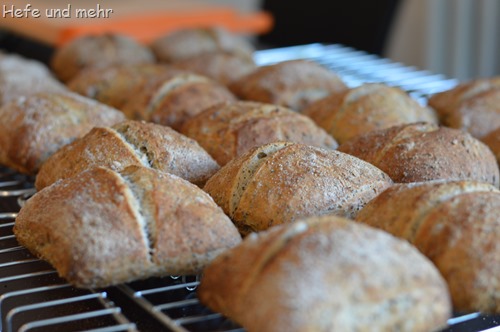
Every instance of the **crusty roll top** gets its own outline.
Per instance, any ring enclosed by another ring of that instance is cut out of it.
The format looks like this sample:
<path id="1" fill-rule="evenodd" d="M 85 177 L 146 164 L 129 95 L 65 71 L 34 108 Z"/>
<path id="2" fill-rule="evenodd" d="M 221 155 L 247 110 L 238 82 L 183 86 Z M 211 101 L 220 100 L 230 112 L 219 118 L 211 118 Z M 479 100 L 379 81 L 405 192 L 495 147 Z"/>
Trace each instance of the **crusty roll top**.
<path id="1" fill-rule="evenodd" d="M 20 211 L 15 223 L 14 231 L 19 242 L 35 254 L 50 262 L 58 271 L 60 275 L 78 287 L 101 287 L 147 277 L 162 275 L 197 274 L 212 259 L 222 251 L 239 243 L 240 237 L 234 225 L 208 195 L 197 187 L 173 175 L 142 167 L 132 166 L 118 173 L 106 168 L 95 168 L 81 173 L 77 176 L 63 180 L 35 194 Z"/>
<path id="2" fill-rule="evenodd" d="M 336 214 L 352 217 L 363 205 L 393 183 L 388 176 L 377 168 L 359 159 L 337 151 L 300 144 L 280 142 L 268 144 L 253 149 L 228 163 L 210 178 L 204 188 L 233 220 L 243 234 L 266 229 L 271 226 L 283 223 L 287 223 L 304 216 L 327 214 Z"/>

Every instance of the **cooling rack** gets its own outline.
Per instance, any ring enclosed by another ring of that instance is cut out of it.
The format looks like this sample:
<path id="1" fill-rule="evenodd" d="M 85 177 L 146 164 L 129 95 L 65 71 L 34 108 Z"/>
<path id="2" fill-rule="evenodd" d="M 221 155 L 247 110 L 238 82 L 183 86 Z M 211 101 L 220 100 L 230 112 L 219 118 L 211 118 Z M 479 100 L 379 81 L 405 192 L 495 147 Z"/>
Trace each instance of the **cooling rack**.
<path id="1" fill-rule="evenodd" d="M 84 331 L 102 332 L 125 331 L 166 331 L 183 332 L 208 331 L 245 332 L 238 325 L 200 304 L 196 296 L 196 288 L 199 282 L 198 276 L 153 278 L 102 289 L 85 290 L 74 288 L 58 277 L 56 272 L 45 262 L 32 256 L 27 250 L 18 244 L 12 230 L 17 213 L 26 200 L 34 193 L 33 179 L 0 166 L 0 331 Z M 256 51 L 255 60 L 259 66 L 294 59 L 308 59 L 319 63 L 337 72 L 349 87 L 353 87 L 366 82 L 381 82 L 404 89 L 423 104 L 428 96 L 455 86 L 459 82 L 441 75 L 411 67 L 341 45 L 310 44 L 301 46 Z M 449 326 L 444 332 L 500 331 L 500 317 L 471 313 L 464 315 L 457 314 L 448 322 Z"/>

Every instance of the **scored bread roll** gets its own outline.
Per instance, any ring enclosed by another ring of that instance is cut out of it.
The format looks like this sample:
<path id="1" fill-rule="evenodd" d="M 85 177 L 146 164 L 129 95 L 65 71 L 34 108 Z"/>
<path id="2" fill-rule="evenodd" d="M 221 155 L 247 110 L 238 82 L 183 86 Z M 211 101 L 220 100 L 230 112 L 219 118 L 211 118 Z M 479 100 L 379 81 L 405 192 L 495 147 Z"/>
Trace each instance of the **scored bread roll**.
<path id="1" fill-rule="evenodd" d="M 241 244 L 223 253 L 208 265 L 204 271 L 197 293 L 202 303 L 236 321 L 250 332 L 299 331 L 436 331 L 445 326 L 451 313 L 451 305 L 446 284 L 434 266 L 411 245 L 382 231 L 348 220 L 331 216 L 306 218 L 289 225 L 281 225 L 244 239 Z"/>
<path id="2" fill-rule="evenodd" d="M 63 180 L 42 190 L 29 199 L 21 209 L 15 221 L 14 232 L 18 241 L 35 255 L 47 261 L 58 271 L 59 275 L 75 286 L 86 288 L 103 287 L 153 276 L 198 274 L 217 255 L 240 242 L 241 238 L 231 221 L 204 191 L 194 185 L 174 175 L 139 166 L 131 166 L 120 172 L 101 167 L 82 172 L 77 176 Z"/>
<path id="3" fill-rule="evenodd" d="M 417 122 L 428 122 L 437 124 L 437 117 L 431 109 L 422 106 L 401 89 L 378 83 L 367 83 L 360 86 L 339 92 L 335 92 L 328 96 L 311 104 L 302 113 L 312 118 L 319 126 L 323 128 L 340 143 L 344 142 L 358 135 L 375 130 L 388 128 L 392 126 Z"/>
<path id="4" fill-rule="evenodd" d="M 499 187 L 499 169 L 494 156 L 487 146 L 467 133 L 460 130 L 439 126 L 428 123 L 413 123 L 370 132 L 364 135 L 360 135 L 340 145 L 337 150 L 350 154 L 366 161 L 376 166 L 388 174 L 394 182 L 416 182 L 443 179 L 455 180 L 467 179 L 487 182 Z"/>
<path id="5" fill-rule="evenodd" d="M 347 88 L 343 81 L 332 71 L 316 63 L 305 60 L 291 60 L 260 67 L 239 79 L 231 84 L 230 88 L 233 93 L 241 99 L 280 105 L 288 107 L 296 111 L 300 111 L 306 107 L 311 103 L 328 95 L 336 91 L 341 91 Z"/>
<path id="6" fill-rule="evenodd" d="M 224 165 L 231 160 L 254 147 L 277 141 L 288 141 L 334 149 L 338 146 L 335 140 L 323 130 L 317 126 L 311 119 L 287 108 L 276 105 L 245 101 L 238 101 L 230 103 L 218 104 L 206 110 L 187 120 L 181 128 L 181 132 L 199 142 L 217 161 L 220 165 Z"/>
<path id="7" fill-rule="evenodd" d="M 88 68 L 83 70 L 67 83 L 69 89 L 84 96 L 95 99 L 103 103 L 119 109 L 121 109 L 128 100 L 134 97 L 132 93 L 137 87 L 153 77 L 178 72 L 173 68 L 166 65 L 146 63 L 148 64 L 124 65 L 117 65 L 104 68 Z"/>
<path id="8" fill-rule="evenodd" d="M 92 67 L 97 68 L 104 68 L 114 65 L 133 65 L 143 63 L 153 63 L 155 60 L 153 53 L 146 47 L 140 44 L 130 37 L 119 34 L 109 33 L 101 35 L 87 35 L 76 38 L 56 49 L 51 61 L 50 65 L 55 74 L 61 81 L 66 82 L 70 80 L 78 74 L 83 69 Z"/>
<path id="9" fill-rule="evenodd" d="M 442 123 L 449 127 L 465 130 L 475 137 L 482 138 L 500 126 L 500 75 L 499 77 L 483 78 L 472 80 L 462 83 L 451 89 L 434 95 L 429 98 L 428 104 L 436 110 Z"/>
<path id="10" fill-rule="evenodd" d="M 261 231 L 275 225 L 291 222 L 299 218 L 313 215 L 334 214 L 351 218 L 369 201 L 392 184 L 390 178 L 378 168 L 359 159 L 338 151 L 289 142 L 274 142 L 255 148 L 232 160 L 224 166 L 208 180 L 204 188 L 233 221 L 243 235 L 256 231 Z"/>
<path id="11" fill-rule="evenodd" d="M 22 173 L 35 174 L 45 160 L 63 146 L 84 135 L 95 126 L 109 126 L 125 120 L 124 115 L 119 111 L 90 99 L 74 93 L 66 92 L 64 93 L 42 93 L 33 95 L 10 102 L 0 108 L 0 164 L 10 167 Z"/>
<path id="12" fill-rule="evenodd" d="M 212 27 L 200 27 L 179 29 L 158 38 L 151 43 L 151 48 L 159 61 L 166 62 L 174 62 L 207 53 L 218 52 L 228 52 L 248 57 L 252 57 L 254 50 L 254 46 L 242 36 L 235 34 L 220 26 L 214 26 Z"/>
<path id="13" fill-rule="evenodd" d="M 129 120 L 110 127 L 96 127 L 84 136 L 61 148 L 44 162 L 36 178 L 35 186 L 38 191 L 60 179 L 73 176 L 84 170 L 97 166 L 105 166 L 117 171 L 131 165 L 145 166 L 176 175 L 193 183 L 202 186 L 220 167 L 205 150 L 195 141 L 167 127 L 151 123 Z"/>
<path id="14" fill-rule="evenodd" d="M 453 301 L 454 309 L 459 312 L 468 312 L 475 311 L 500 313 L 500 243 L 497 238 L 500 227 L 500 191 L 488 184 L 471 181 L 441 182 L 432 182 L 394 185 L 369 202 L 357 215 L 356 220 L 387 231 L 412 243 L 425 255 L 432 260 L 448 283 Z"/>
<path id="15" fill-rule="evenodd" d="M 0 106 L 17 99 L 20 97 L 24 97 L 38 93 L 45 92 L 63 92 L 67 88 L 55 78 L 47 67 L 43 63 L 25 58 L 16 54 L 0 53 Z"/>
<path id="16" fill-rule="evenodd" d="M 141 84 L 131 92 L 129 100 L 124 105 L 121 109 L 129 119 L 143 120 L 169 126 L 179 131 L 185 121 L 195 115 L 207 108 L 220 103 L 231 101 L 235 101 L 236 97 L 223 85 L 207 77 L 184 71 L 180 72 L 174 71 L 152 78 Z"/>
<path id="17" fill-rule="evenodd" d="M 217 52 L 204 53 L 173 62 L 172 65 L 177 68 L 190 71 L 213 79 L 227 86 L 238 79 L 248 74 L 258 67 L 252 57 L 235 53 L 226 52 L 222 52 Z"/>

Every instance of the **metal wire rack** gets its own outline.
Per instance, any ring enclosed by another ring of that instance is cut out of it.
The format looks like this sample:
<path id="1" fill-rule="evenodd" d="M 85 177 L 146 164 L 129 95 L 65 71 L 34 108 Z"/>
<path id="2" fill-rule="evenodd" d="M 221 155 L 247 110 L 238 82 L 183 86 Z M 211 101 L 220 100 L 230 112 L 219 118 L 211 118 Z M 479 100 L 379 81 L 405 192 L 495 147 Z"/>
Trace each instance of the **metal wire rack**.
<path id="1" fill-rule="evenodd" d="M 197 276 L 153 278 L 103 289 L 86 290 L 73 287 L 57 276 L 57 272 L 45 262 L 32 256 L 26 249 L 18 245 L 12 230 L 17 213 L 28 197 L 34 193 L 33 178 L 0 167 L 0 331 L 84 331 L 102 332 L 125 331 L 168 331 L 181 332 L 210 331 L 243 332 L 241 327 L 217 313 L 211 311 L 199 303 L 195 291 L 199 281 Z M 294 59 L 309 59 L 324 65 L 338 73 L 349 86 L 356 86 L 364 82 L 382 82 L 402 88 L 424 103 L 428 95 L 451 88 L 458 83 L 454 80 L 410 67 L 340 45 L 312 44 L 301 46 L 259 51 L 255 55 L 256 62 L 261 65 Z M 457 315 L 450 320 L 446 332 L 500 331 L 500 317 L 474 313 L 465 315 Z"/>

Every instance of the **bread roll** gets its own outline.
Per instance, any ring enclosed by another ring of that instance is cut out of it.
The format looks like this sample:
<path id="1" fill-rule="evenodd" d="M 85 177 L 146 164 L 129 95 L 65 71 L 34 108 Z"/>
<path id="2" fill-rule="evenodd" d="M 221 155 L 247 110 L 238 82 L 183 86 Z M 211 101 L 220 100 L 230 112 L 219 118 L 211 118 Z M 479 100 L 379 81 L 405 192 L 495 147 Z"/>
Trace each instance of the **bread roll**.
<path id="1" fill-rule="evenodd" d="M 179 69 L 188 70 L 201 75 L 206 76 L 219 82 L 224 85 L 228 86 L 233 82 L 255 70 L 257 66 L 252 57 L 249 56 L 226 52 L 212 52 L 208 53 L 204 53 L 184 59 L 173 62 L 172 65 Z"/>
<path id="2" fill-rule="evenodd" d="M 135 65 L 117 65 L 104 68 L 88 68 L 82 71 L 67 83 L 69 89 L 82 95 L 89 97 L 116 108 L 121 109 L 128 100 L 134 97 L 133 92 L 139 85 L 143 84 L 148 80 L 154 77 L 178 73 L 175 69 L 167 65 L 153 64 L 139 64 Z"/>
<path id="3" fill-rule="evenodd" d="M 240 101 L 231 103 L 218 104 L 198 114 L 185 122 L 180 132 L 198 141 L 217 161 L 220 165 L 224 165 L 231 160 L 254 147 L 277 141 L 290 141 L 328 148 L 335 149 L 337 145 L 336 141 L 310 119 L 289 109 L 275 105 L 245 101 Z"/>
<path id="4" fill-rule="evenodd" d="M 74 77 L 82 70 L 89 67 L 100 68 L 105 68 L 114 65 L 132 65 L 144 63 L 153 63 L 155 60 L 153 53 L 146 47 L 138 43 L 133 39 L 124 35 L 110 33 L 102 35 L 88 35 L 77 38 L 56 49 L 51 61 L 50 66 L 58 78 L 64 82 L 71 80 Z"/>
<path id="5" fill-rule="evenodd" d="M 145 166 L 173 174 L 200 186 L 204 184 L 220 167 L 197 142 L 167 127 L 155 124 L 129 120 L 110 127 L 95 127 L 83 137 L 61 148 L 43 164 L 36 178 L 35 185 L 38 191 L 60 179 L 73 176 L 84 170 L 97 166 L 105 166 L 117 171 L 131 165 Z"/>
<path id="6" fill-rule="evenodd" d="M 143 120 L 169 126 L 179 131 L 185 121 L 195 115 L 207 108 L 220 103 L 231 101 L 235 101 L 236 97 L 223 85 L 204 76 L 186 72 L 179 73 L 173 72 L 165 75 L 157 76 L 140 85 L 130 94 L 130 98 L 124 105 L 122 110 L 129 119 Z"/>
<path id="7" fill-rule="evenodd" d="M 236 229 L 229 219 L 207 194 L 197 187 L 176 176 L 144 167 L 132 166 L 120 172 L 100 167 L 83 172 L 77 176 L 60 181 L 32 196 L 21 209 L 15 221 L 14 232 L 19 243 L 54 266 L 59 275 L 75 286 L 86 288 L 103 287 L 153 276 L 194 274 L 200 273 L 206 264 L 223 251 L 238 244 L 241 239 Z"/>
<path id="8" fill-rule="evenodd" d="M 494 130 L 487 135 L 481 139 L 483 143 L 485 143 L 490 149 L 494 154 L 496 158 L 498 163 L 500 164 L 500 126 L 498 129 Z"/>
<path id="9" fill-rule="evenodd" d="M 434 266 L 412 246 L 382 231 L 333 216 L 312 217 L 289 225 L 281 225 L 264 232 L 247 237 L 242 243 L 217 257 L 204 271 L 203 277 L 197 291 L 200 301 L 214 310 L 222 313 L 239 323 L 250 332 L 285 331 L 435 331 L 445 326 L 451 312 L 451 307 L 447 286 Z"/>
<path id="10" fill-rule="evenodd" d="M 459 312 L 478 311 L 500 313 L 500 244 L 498 237 L 500 226 L 500 191 L 488 184 L 470 181 L 448 182 L 440 182 L 393 185 L 365 206 L 356 217 L 358 221 L 383 229 L 414 244 L 421 252 L 432 260 L 448 283 L 453 301 L 454 309 Z"/>
<path id="11" fill-rule="evenodd" d="M 109 126 L 125 120 L 124 115 L 117 110 L 88 98 L 67 92 L 55 94 L 37 94 L 11 102 L 0 108 L 0 164 L 10 167 L 20 172 L 33 175 L 37 172 L 44 161 L 61 147 L 84 135 L 95 126 Z"/>
<path id="12" fill-rule="evenodd" d="M 271 65 L 260 67 L 231 84 L 230 88 L 233 93 L 241 99 L 280 105 L 288 107 L 298 111 L 303 109 L 313 102 L 337 91 L 341 91 L 347 88 L 341 79 L 334 73 L 328 69 L 316 63 L 304 60 L 293 60 L 291 61 L 286 61 Z"/>
<path id="13" fill-rule="evenodd" d="M 450 127 L 464 130 L 478 138 L 482 138 L 495 129 L 500 127 L 500 76 L 498 77 L 484 78 L 472 80 L 461 84 L 449 90 L 433 95 L 429 100 L 428 104 L 437 111 L 443 124 Z"/>
<path id="14" fill-rule="evenodd" d="M 216 52 L 228 52 L 242 55 L 247 57 L 251 57 L 254 51 L 254 46 L 247 40 L 241 36 L 233 33 L 224 28 L 220 27 L 205 27 L 185 28 L 176 30 L 158 38 L 152 43 L 151 47 L 158 60 L 165 62 L 174 62 L 202 54 Z"/>
<path id="15" fill-rule="evenodd" d="M 494 156 L 487 146 L 467 133 L 459 130 L 443 127 L 427 123 L 416 123 L 397 126 L 382 130 L 374 131 L 354 138 L 340 145 L 337 150 L 350 154 L 366 161 L 376 166 L 388 174 L 394 182 L 416 182 L 443 179 L 455 180 L 462 179 L 467 179 L 487 182 L 499 187 L 499 170 Z"/>
<path id="16" fill-rule="evenodd" d="M 312 118 L 319 126 L 323 128 L 340 143 L 344 142 L 358 135 L 367 133 L 374 130 L 383 129 L 402 124 L 418 122 L 428 122 L 437 124 L 437 117 L 431 109 L 422 106 L 401 89 L 377 83 L 369 83 L 340 92 L 335 92 L 328 96 L 313 103 L 302 112 Z"/>
<path id="17" fill-rule="evenodd" d="M 4 105 L 21 97 L 25 97 L 34 94 L 44 92 L 63 92 L 67 88 L 57 80 L 43 63 L 25 58 L 18 55 L 3 53 L 0 52 L 0 106 Z"/>
<path id="18" fill-rule="evenodd" d="M 244 235 L 254 231 L 261 231 L 275 225 L 291 222 L 299 218 L 315 215 L 332 214 L 349 217 L 353 217 L 366 203 L 392 184 L 390 177 L 372 165 L 352 156 L 332 150 L 295 143 L 285 142 L 278 142 L 264 145 L 253 149 L 231 161 L 223 167 L 208 180 L 204 188 L 233 221 Z"/>

